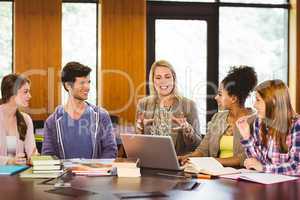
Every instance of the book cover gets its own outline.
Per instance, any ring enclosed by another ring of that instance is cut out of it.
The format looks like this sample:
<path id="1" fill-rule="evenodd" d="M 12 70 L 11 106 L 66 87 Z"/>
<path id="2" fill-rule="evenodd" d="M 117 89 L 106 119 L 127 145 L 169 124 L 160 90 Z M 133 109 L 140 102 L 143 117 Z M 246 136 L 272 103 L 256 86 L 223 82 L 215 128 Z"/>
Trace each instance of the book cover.
<path id="1" fill-rule="evenodd" d="M 37 170 L 60 170 L 61 169 L 61 165 L 33 165 L 33 169 L 34 171 Z"/>
<path id="2" fill-rule="evenodd" d="M 61 164 L 61 161 L 54 156 L 44 155 L 42 156 L 32 156 L 31 159 L 32 163 L 34 166 L 37 165 L 57 165 Z"/>
<path id="3" fill-rule="evenodd" d="M 62 174 L 62 172 L 55 173 L 57 172 L 49 173 L 33 173 L 33 172 L 32 168 L 28 168 L 28 169 L 24 171 L 21 174 L 20 172 L 20 177 L 23 178 L 56 178 Z"/>
<path id="4" fill-rule="evenodd" d="M 3 165 L 1 166 L 0 167 L 0 175 L 12 175 L 22 171 L 30 167 L 26 166 L 27 165 Z"/>

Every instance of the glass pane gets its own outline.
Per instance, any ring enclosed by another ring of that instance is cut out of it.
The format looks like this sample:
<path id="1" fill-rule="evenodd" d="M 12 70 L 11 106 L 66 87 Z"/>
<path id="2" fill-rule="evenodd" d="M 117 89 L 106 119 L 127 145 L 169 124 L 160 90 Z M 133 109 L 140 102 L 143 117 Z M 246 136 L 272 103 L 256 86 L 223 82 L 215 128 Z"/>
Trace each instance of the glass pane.
<path id="1" fill-rule="evenodd" d="M 264 80 L 277 78 L 287 82 L 288 72 L 288 64 L 287 60 L 288 44 L 287 32 L 288 28 L 288 13 L 286 9 L 272 8 L 273 9 L 259 8 L 232 8 L 224 7 L 220 9 L 220 43 L 219 76 L 219 80 L 222 80 L 232 65 L 249 65 L 254 67 L 258 75 L 258 83 Z"/>
<path id="2" fill-rule="evenodd" d="M 162 1 L 177 2 L 216 2 L 216 0 L 147 0 L 150 1 Z"/>
<path id="3" fill-rule="evenodd" d="M 88 66 L 92 68 L 92 71 L 90 75 L 91 81 L 91 87 L 88 100 L 91 103 L 96 104 L 97 98 L 97 75 L 96 71 L 97 67 L 97 15 L 97 3 L 63 3 L 62 10 L 62 62 L 62 66 L 71 61 L 76 61 Z M 62 86 L 62 103 L 67 100 L 67 94 Z"/>
<path id="4" fill-rule="evenodd" d="M 242 3 L 254 3 L 269 4 L 280 4 L 289 2 L 286 0 L 221 0 L 221 2 L 227 2 Z"/>
<path id="5" fill-rule="evenodd" d="M 197 104 L 199 117 L 202 133 L 205 133 L 206 117 L 206 110 L 207 66 L 207 25 L 206 21 L 196 20 L 156 20 L 156 45 L 155 43 L 156 60 L 164 59 L 170 62 L 174 67 L 177 75 L 178 87 L 180 93 L 184 96 L 194 100 Z"/>
<path id="6" fill-rule="evenodd" d="M 3 76 L 8 75 L 6 74 L 12 73 L 12 2 L 0 2 L 0 83 L 1 83 Z M 0 93 L 0 99 L 1 97 L 1 91 Z"/>

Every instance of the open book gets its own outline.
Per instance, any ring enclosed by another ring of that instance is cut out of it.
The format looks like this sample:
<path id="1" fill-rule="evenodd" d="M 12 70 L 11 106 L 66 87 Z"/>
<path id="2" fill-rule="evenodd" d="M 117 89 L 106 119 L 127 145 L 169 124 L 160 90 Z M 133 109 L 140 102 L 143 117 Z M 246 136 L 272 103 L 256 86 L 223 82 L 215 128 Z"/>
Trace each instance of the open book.
<path id="1" fill-rule="evenodd" d="M 225 167 L 215 159 L 211 157 L 191 157 L 189 162 L 185 165 L 185 167 L 184 171 L 190 173 L 200 173 L 207 174 L 211 175 L 216 176 L 231 174 L 235 174 L 240 173 L 238 170 L 230 167 Z"/>
<path id="2" fill-rule="evenodd" d="M 245 169 L 245 171 L 241 171 L 241 174 L 225 175 L 220 177 L 223 177 L 221 178 L 237 179 L 241 179 L 253 182 L 264 184 L 271 184 L 288 181 L 295 180 L 296 180 L 300 177 L 295 177 L 277 174 L 267 173 L 261 173 L 256 171 L 250 170 L 246 171 Z"/>

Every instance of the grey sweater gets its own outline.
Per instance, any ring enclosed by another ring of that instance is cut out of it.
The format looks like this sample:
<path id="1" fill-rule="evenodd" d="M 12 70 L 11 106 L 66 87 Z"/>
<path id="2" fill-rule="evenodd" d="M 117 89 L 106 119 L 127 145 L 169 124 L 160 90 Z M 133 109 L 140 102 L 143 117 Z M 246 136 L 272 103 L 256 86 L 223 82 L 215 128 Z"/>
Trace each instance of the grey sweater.
<path id="1" fill-rule="evenodd" d="M 169 110 L 172 116 L 177 117 L 185 117 L 190 127 L 189 133 L 184 135 L 184 129 L 176 130 L 172 129 L 164 135 L 170 135 L 173 141 L 177 155 L 183 155 L 192 151 L 198 146 L 201 140 L 200 132 L 200 128 L 197 110 L 196 105 L 193 101 L 187 98 L 183 97 L 177 97 L 175 101 Z M 159 104 L 157 96 L 149 96 L 142 99 L 138 102 L 137 109 L 136 119 L 138 118 L 139 113 L 144 113 L 144 119 L 153 119 L 159 109 Z M 153 134 L 153 123 L 145 125 L 145 127 L 136 120 L 136 127 L 137 126 L 143 127 L 143 130 L 136 128 L 136 132 L 139 134 Z M 180 126 L 171 120 L 170 121 L 170 125 L 172 128 Z"/>

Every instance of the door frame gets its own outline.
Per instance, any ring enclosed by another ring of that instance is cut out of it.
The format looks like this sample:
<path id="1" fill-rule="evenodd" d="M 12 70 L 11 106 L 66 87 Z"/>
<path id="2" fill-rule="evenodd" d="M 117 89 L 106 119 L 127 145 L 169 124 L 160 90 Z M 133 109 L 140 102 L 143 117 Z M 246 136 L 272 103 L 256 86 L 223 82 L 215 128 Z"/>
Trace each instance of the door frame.
<path id="1" fill-rule="evenodd" d="M 147 4 L 147 66 L 146 73 L 147 83 L 149 83 L 149 79 L 150 69 L 152 64 L 155 60 L 155 19 L 170 19 L 201 20 L 205 20 L 207 23 L 207 83 L 211 83 L 207 85 L 207 109 L 206 120 L 209 121 L 214 113 L 210 111 L 216 111 L 218 108 L 216 103 L 213 97 L 216 95 L 215 87 L 210 87 L 210 84 L 213 84 L 214 86 L 218 86 L 219 68 L 219 7 L 215 4 L 208 3 L 188 2 L 168 2 L 152 1 L 148 1 Z M 147 94 L 149 94 L 149 87 L 147 87 Z"/>

